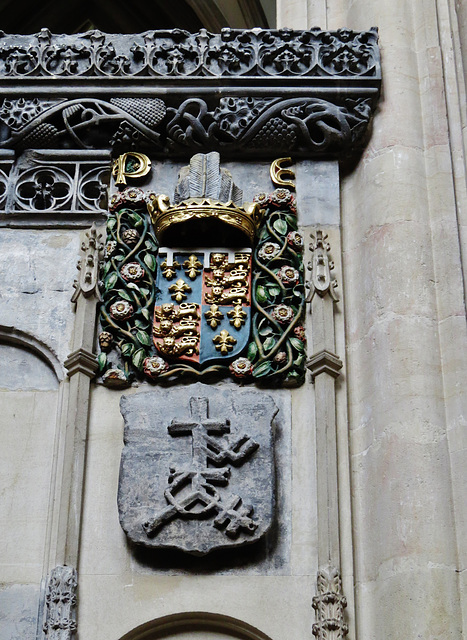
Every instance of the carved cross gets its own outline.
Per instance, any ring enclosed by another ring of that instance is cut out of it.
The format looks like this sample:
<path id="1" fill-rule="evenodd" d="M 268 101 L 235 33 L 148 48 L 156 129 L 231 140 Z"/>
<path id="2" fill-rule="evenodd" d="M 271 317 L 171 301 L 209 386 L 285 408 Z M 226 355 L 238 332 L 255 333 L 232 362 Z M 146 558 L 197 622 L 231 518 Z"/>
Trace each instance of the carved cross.
<path id="1" fill-rule="evenodd" d="M 192 435 L 192 455 L 193 469 L 200 472 L 206 469 L 208 458 L 212 459 L 209 451 L 206 445 L 209 440 L 208 434 L 221 435 L 230 431 L 230 424 L 229 420 L 217 420 L 209 418 L 209 402 L 207 398 L 192 397 L 190 400 L 190 419 L 186 421 L 173 420 L 168 428 L 170 435 L 175 436 L 179 436 Z"/>

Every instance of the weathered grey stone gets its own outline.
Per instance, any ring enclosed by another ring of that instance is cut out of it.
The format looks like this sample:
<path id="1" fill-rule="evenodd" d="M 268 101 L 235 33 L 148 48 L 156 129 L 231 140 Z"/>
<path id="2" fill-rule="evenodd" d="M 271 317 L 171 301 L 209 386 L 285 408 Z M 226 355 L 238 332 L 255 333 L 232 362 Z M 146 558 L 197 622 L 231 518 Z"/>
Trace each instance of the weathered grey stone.
<path id="1" fill-rule="evenodd" d="M 270 396 L 259 391 L 209 387 L 198 383 L 187 388 L 168 390 L 159 389 L 121 398 L 121 410 L 125 420 L 125 445 L 121 463 L 118 504 L 121 524 L 130 539 L 137 544 L 156 548 L 169 547 L 201 555 L 215 549 L 243 545 L 259 540 L 271 527 L 274 509 L 274 470 L 272 421 L 278 409 Z"/>
<path id="2" fill-rule="evenodd" d="M 35 640 L 36 636 L 39 598 L 39 586 L 27 584 L 8 585 L 0 589 L 0 640 Z"/>

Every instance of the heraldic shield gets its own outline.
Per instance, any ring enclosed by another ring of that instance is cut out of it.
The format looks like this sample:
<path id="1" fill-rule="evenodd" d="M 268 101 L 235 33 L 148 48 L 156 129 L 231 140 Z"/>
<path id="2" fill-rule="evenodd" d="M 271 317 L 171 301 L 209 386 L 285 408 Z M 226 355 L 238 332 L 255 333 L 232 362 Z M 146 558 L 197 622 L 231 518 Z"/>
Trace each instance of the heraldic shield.
<path id="1" fill-rule="evenodd" d="M 229 361 L 244 351 L 249 339 L 251 315 L 251 248 L 228 252 L 224 249 L 212 249 L 190 250 L 161 248 L 158 255 L 157 302 L 154 313 L 153 337 L 156 348 L 163 357 L 180 359 L 202 364 L 212 361 Z"/>
<path id="2" fill-rule="evenodd" d="M 157 258 L 156 301 L 154 312 L 153 338 L 156 349 L 164 359 L 187 361 L 196 366 L 202 366 L 210 362 L 228 363 L 243 352 L 249 342 L 251 317 L 251 281 L 252 245 L 263 212 L 257 203 L 243 204 L 243 192 L 235 185 L 229 172 L 220 167 L 219 153 L 193 155 L 189 165 L 181 170 L 172 205 L 167 196 L 153 196 L 148 205 L 156 237 L 163 246 L 159 247 Z"/>
<path id="3" fill-rule="evenodd" d="M 155 548 L 173 548 L 201 556 L 215 549 L 245 545 L 257 541 L 267 533 L 273 521 L 274 492 L 273 420 L 278 410 L 271 396 L 255 390 L 219 389 L 198 383 L 185 389 L 156 390 L 121 397 L 121 410 L 125 421 L 124 446 L 120 471 L 118 503 L 121 524 L 129 539 L 137 544 Z"/>

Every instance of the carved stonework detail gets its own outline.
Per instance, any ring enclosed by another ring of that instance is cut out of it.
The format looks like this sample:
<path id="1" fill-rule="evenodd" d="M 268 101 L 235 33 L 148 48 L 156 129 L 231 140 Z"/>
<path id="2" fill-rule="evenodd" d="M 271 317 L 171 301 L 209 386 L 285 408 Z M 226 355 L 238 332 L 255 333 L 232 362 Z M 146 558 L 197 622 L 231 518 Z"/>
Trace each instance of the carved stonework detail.
<path id="1" fill-rule="evenodd" d="M 317 28 L 305 31 L 287 29 L 271 30 L 258 29 L 244 30 L 226 28 L 220 34 L 211 34 L 204 29 L 194 34 L 178 29 L 124 35 L 108 34 L 96 30 L 74 35 L 56 35 L 43 28 L 39 34 L 28 36 L 2 34 L 0 38 L 0 77 L 98 77 L 104 78 L 137 76 L 141 78 L 163 77 L 216 76 L 227 77 L 293 75 L 311 77 L 336 76 L 374 76 L 380 71 L 376 29 L 364 32 L 357 32 L 346 29 L 323 31 Z"/>
<path id="2" fill-rule="evenodd" d="M 339 570 L 335 567 L 330 566 L 325 569 L 321 569 L 318 573 L 317 580 L 317 595 L 313 597 L 313 607 L 315 611 L 316 618 L 316 622 L 313 626 L 312 631 L 317 640 L 343 640 L 348 633 L 348 626 L 345 622 L 345 616 L 344 611 L 347 605 L 347 601 L 342 592 L 342 583 Z"/>
<path id="3" fill-rule="evenodd" d="M 271 526 L 274 501 L 272 439 L 271 422 L 277 410 L 271 398 L 260 392 L 221 390 L 198 384 L 187 389 L 144 393 L 122 397 L 121 408 L 125 421 L 125 446 L 122 458 L 119 488 L 119 510 L 122 527 L 134 543 L 158 548 L 171 547 L 202 556 L 213 549 L 247 544 L 260 539 Z M 166 416 L 171 414 L 175 416 L 170 421 Z"/>
<path id="4" fill-rule="evenodd" d="M 100 300 L 101 299 L 98 284 L 100 260 L 104 247 L 101 233 L 97 231 L 97 227 L 93 224 L 89 231 L 86 232 L 86 240 L 82 243 L 81 248 L 84 255 L 79 261 L 77 267 L 79 271 L 79 277 L 74 284 L 75 291 L 72 297 L 72 302 L 76 302 L 81 294 L 86 298 L 93 296 Z"/>
<path id="5" fill-rule="evenodd" d="M 316 293 L 322 298 L 328 294 L 334 301 L 338 301 L 338 297 L 335 290 L 337 286 L 337 281 L 332 278 L 331 272 L 334 268 L 334 264 L 330 257 L 330 246 L 327 240 L 328 236 L 321 230 L 317 230 L 316 236 L 311 235 L 312 241 L 310 245 L 310 249 L 313 253 L 312 261 L 309 263 L 308 267 L 311 272 L 310 287 L 310 291 L 306 301 L 310 303 Z"/>
<path id="6" fill-rule="evenodd" d="M 0 105 L 0 147 L 19 149 L 44 148 L 111 149 L 124 152 L 149 148 L 152 154 L 207 152 L 217 150 L 230 155 L 265 157 L 277 152 L 296 155 L 333 154 L 352 147 L 365 131 L 377 98 L 381 81 L 377 31 L 265 30 L 245 30 L 225 29 L 219 34 L 210 34 L 203 30 L 196 34 L 175 30 L 126 35 L 106 34 L 96 31 L 74 35 L 53 35 L 44 28 L 38 35 L 0 35 L 0 82 L 4 98 Z M 46 86 L 57 95 L 57 99 L 43 98 Z M 205 89 L 200 98 L 198 89 L 201 78 L 205 78 Z M 226 87 L 218 91 L 225 77 Z"/>
<path id="7" fill-rule="evenodd" d="M 6 210 L 5 218 L 21 217 L 27 214 L 33 214 L 30 218 L 36 218 L 38 213 L 48 217 L 53 216 L 65 222 L 66 214 L 82 216 L 104 214 L 107 207 L 107 191 L 110 171 L 105 161 L 53 158 L 53 154 L 34 151 L 28 151 L 23 154 L 13 167 L 11 162 L 0 161 L 0 210 Z"/>
<path id="8" fill-rule="evenodd" d="M 71 640 L 75 634 L 77 629 L 76 621 L 77 585 L 77 572 L 73 567 L 67 566 L 57 566 L 51 572 L 49 577 L 45 599 L 46 610 L 45 615 L 45 620 L 43 628 L 45 637 L 49 640 Z"/>

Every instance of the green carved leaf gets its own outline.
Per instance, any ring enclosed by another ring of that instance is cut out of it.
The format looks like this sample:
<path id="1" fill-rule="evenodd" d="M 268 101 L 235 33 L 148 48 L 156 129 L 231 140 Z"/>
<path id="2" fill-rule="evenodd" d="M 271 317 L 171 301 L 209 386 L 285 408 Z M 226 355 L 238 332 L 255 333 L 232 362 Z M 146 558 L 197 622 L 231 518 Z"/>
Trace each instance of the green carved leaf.
<path id="1" fill-rule="evenodd" d="M 292 336 L 289 340 L 293 347 L 300 352 L 304 352 L 305 348 L 303 341 L 297 338 L 293 337 Z"/>
<path id="2" fill-rule="evenodd" d="M 146 288 L 140 287 L 140 291 L 142 294 L 143 295 L 147 297 L 150 294 L 150 290 Z"/>
<path id="3" fill-rule="evenodd" d="M 118 262 L 124 260 L 125 256 L 126 255 L 120 254 L 113 256 L 113 259 Z"/>
<path id="4" fill-rule="evenodd" d="M 128 294 L 126 290 L 122 289 L 117 290 L 117 292 L 120 297 L 130 302 L 133 302 L 133 298 Z"/>
<path id="5" fill-rule="evenodd" d="M 126 357 L 130 357 L 134 350 L 134 344 L 130 343 L 126 343 L 122 346 L 121 350 L 122 356 Z"/>
<path id="6" fill-rule="evenodd" d="M 249 345 L 248 349 L 247 356 L 250 361 L 254 361 L 255 358 L 257 354 L 258 349 L 256 343 L 252 341 Z"/>
<path id="7" fill-rule="evenodd" d="M 280 219 L 278 219 L 274 221 L 273 226 L 274 228 L 279 234 L 284 235 L 287 233 L 287 228 L 288 230 L 287 224 L 284 220 Z"/>
<path id="8" fill-rule="evenodd" d="M 266 302 L 268 299 L 268 295 L 266 289 L 262 285 L 258 285 L 256 289 L 256 299 L 260 302 Z"/>
<path id="9" fill-rule="evenodd" d="M 131 283 L 131 282 L 127 284 L 127 288 L 133 289 L 137 291 L 138 292 L 140 291 L 139 287 L 135 283 Z"/>
<path id="10" fill-rule="evenodd" d="M 132 212 L 129 216 L 129 217 L 132 221 L 136 227 L 141 226 L 143 223 L 143 218 L 138 214 L 134 212 Z"/>
<path id="11" fill-rule="evenodd" d="M 297 230 L 297 220 L 295 216 L 291 215 L 286 215 L 284 216 L 285 220 L 288 224 L 293 230 Z"/>
<path id="12" fill-rule="evenodd" d="M 103 372 L 105 368 L 107 361 L 107 355 L 104 353 L 100 353 L 97 359 L 98 361 L 98 369 L 99 373 Z"/>
<path id="13" fill-rule="evenodd" d="M 273 297 L 280 295 L 281 291 L 282 290 L 278 287 L 274 285 L 270 285 L 267 287 L 269 295 Z"/>
<path id="14" fill-rule="evenodd" d="M 157 264 L 156 260 L 152 254 L 148 253 L 146 253 L 143 259 L 147 267 L 153 272 L 155 272 L 157 265 Z"/>
<path id="15" fill-rule="evenodd" d="M 257 378 L 262 377 L 268 374 L 273 368 L 270 362 L 268 361 L 267 361 L 260 364 L 256 367 L 254 368 L 252 373 L 253 377 Z"/>
<path id="16" fill-rule="evenodd" d="M 139 370 L 141 370 L 143 365 L 143 362 L 146 356 L 146 353 L 144 349 L 140 348 L 140 349 L 136 350 L 133 355 L 132 357 L 132 361 L 135 367 Z"/>
<path id="17" fill-rule="evenodd" d="M 157 251 L 157 246 L 150 240 L 146 240 L 145 242 L 145 246 L 148 250 L 153 251 Z"/>
<path id="18" fill-rule="evenodd" d="M 302 354 L 295 359 L 294 364 L 296 367 L 300 368 L 305 360 L 305 356 L 306 355 Z"/>
<path id="19" fill-rule="evenodd" d="M 259 334 L 264 337 L 272 333 L 273 333 L 273 329 L 269 326 L 267 325 L 259 329 Z"/>
<path id="20" fill-rule="evenodd" d="M 263 346 L 265 351 L 268 351 L 272 349 L 276 343 L 276 342 L 275 338 L 272 337 L 268 337 L 264 342 Z"/>
<path id="21" fill-rule="evenodd" d="M 108 291 L 113 288 L 118 280 L 118 276 L 116 272 L 113 272 L 106 278 L 105 283 L 105 290 Z"/>
<path id="22" fill-rule="evenodd" d="M 150 319 L 150 314 L 148 309 L 146 308 L 142 308 L 141 311 L 141 313 L 146 320 L 149 321 Z"/>
<path id="23" fill-rule="evenodd" d="M 109 231 L 113 229 L 114 228 L 116 224 L 116 220 L 115 217 L 109 217 L 107 221 L 107 228 Z"/>
<path id="24" fill-rule="evenodd" d="M 148 334 L 142 330 L 138 330 L 136 334 L 136 337 L 138 341 L 142 344 L 147 346 L 151 344 L 151 340 Z"/>
<path id="25" fill-rule="evenodd" d="M 106 261 L 104 265 L 102 276 L 104 278 L 106 277 L 109 272 L 109 271 L 112 266 L 111 262 L 110 261 Z"/>

